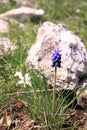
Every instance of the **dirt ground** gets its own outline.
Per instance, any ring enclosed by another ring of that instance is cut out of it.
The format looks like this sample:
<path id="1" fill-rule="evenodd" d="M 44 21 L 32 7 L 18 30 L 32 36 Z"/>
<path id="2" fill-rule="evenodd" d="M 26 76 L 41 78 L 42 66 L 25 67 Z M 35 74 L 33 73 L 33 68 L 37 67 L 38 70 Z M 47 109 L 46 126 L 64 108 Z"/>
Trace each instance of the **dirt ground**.
<path id="1" fill-rule="evenodd" d="M 17 100 L 13 99 L 13 101 L 10 106 L 9 106 L 5 104 L 0 110 L 0 130 L 42 130 L 40 127 L 40 122 L 36 121 L 33 119 L 29 118 L 29 114 L 27 114 L 28 107 L 27 103 L 19 99 L 20 100 Z M 76 129 L 74 130 L 87 130 L 87 111 L 85 110 L 80 109 L 77 109 L 73 110 L 69 112 L 68 113 L 67 119 L 69 120 L 72 119 L 74 124 L 75 127 L 76 125 Z M 43 130 L 48 130 L 45 128 L 44 128 Z M 64 129 L 64 130 L 68 130 L 66 129 L 68 128 Z"/>

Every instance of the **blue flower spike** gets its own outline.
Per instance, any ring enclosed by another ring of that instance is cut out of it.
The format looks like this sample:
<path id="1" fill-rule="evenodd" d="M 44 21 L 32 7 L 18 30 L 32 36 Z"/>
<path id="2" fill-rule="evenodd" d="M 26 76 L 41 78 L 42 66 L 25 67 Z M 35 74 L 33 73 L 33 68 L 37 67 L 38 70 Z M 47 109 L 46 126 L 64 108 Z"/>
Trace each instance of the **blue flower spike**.
<path id="1" fill-rule="evenodd" d="M 56 49 L 55 49 L 52 55 L 52 67 L 59 67 L 60 69 L 61 65 L 61 53 L 60 52 L 62 51 L 60 51 Z"/>

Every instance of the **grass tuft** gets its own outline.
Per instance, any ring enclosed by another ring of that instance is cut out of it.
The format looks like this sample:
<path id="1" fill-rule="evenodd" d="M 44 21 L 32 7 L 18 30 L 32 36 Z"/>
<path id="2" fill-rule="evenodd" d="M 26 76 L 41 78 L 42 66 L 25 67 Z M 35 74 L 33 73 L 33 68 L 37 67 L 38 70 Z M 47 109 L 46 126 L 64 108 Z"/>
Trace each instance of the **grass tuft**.
<path id="1" fill-rule="evenodd" d="M 46 130 L 61 130 L 65 129 L 74 130 L 76 126 L 75 127 L 74 122 L 72 119 L 68 118 L 69 116 L 68 111 L 73 110 L 75 109 L 76 105 L 75 101 L 77 97 L 73 91 L 69 91 L 61 90 L 63 91 L 57 93 L 55 90 L 55 99 L 54 114 L 52 111 L 52 97 L 53 89 L 50 89 L 50 86 L 47 85 L 46 79 L 42 73 L 38 70 L 34 69 L 28 69 L 25 64 L 26 59 L 28 51 L 32 45 L 33 44 L 35 43 L 36 38 L 38 29 L 43 22 L 46 21 L 51 21 L 57 24 L 62 23 L 66 25 L 68 29 L 69 29 L 74 32 L 81 38 L 83 39 L 86 47 L 87 47 L 87 32 L 86 34 L 87 28 L 87 4 L 86 0 L 55 0 L 43 0 L 38 2 L 38 8 L 41 8 L 45 10 L 45 14 L 41 20 L 34 22 L 36 21 L 29 20 L 31 21 L 23 21 L 23 22 L 26 26 L 29 29 L 25 32 L 18 27 L 17 24 L 13 23 L 10 24 L 10 32 L 7 34 L 0 34 L 1 37 L 5 36 L 12 40 L 14 42 L 15 42 L 18 48 L 14 54 L 13 55 L 9 54 L 8 56 L 0 56 L 0 109 L 2 110 L 2 106 L 8 106 L 4 109 L 6 112 L 9 107 L 10 109 L 12 104 L 12 100 L 14 97 L 17 101 L 19 99 L 28 103 L 28 108 L 26 113 L 30 118 L 34 119 L 39 122 L 41 129 Z M 29 74 L 31 78 L 31 82 L 32 86 L 27 85 L 24 89 L 23 85 L 17 83 L 19 79 L 15 77 L 14 78 L 14 74 L 19 71 L 23 74 L 27 73 Z M 15 6 L 12 2 L 8 4 L 0 7 L 0 13 L 3 13 L 9 9 L 17 7 L 16 3 Z M 3 112 L 4 111 L 1 111 L 0 115 L 1 116 Z"/>

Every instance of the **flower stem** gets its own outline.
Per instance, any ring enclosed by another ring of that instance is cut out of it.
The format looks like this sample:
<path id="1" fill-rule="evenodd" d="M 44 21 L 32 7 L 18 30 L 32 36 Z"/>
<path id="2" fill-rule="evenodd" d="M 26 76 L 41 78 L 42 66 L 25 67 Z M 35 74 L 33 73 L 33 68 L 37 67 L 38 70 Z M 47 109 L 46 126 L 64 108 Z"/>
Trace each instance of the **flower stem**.
<path id="1" fill-rule="evenodd" d="M 54 70 L 54 83 L 53 90 L 53 94 L 52 107 L 52 115 L 54 113 L 55 101 L 55 94 L 56 82 L 57 71 L 57 67 L 55 65 Z"/>

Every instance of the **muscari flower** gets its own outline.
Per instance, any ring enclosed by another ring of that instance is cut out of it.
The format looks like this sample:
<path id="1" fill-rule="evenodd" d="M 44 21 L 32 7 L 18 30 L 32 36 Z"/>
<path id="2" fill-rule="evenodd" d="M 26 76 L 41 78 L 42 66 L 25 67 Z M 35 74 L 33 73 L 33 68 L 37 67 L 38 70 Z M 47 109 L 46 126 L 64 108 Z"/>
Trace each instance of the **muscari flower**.
<path id="1" fill-rule="evenodd" d="M 52 67 L 61 67 L 61 53 L 60 52 L 62 51 L 60 51 L 56 49 L 55 49 L 52 55 Z"/>
<path id="2" fill-rule="evenodd" d="M 26 86 L 27 85 L 31 86 L 30 78 L 31 79 L 28 74 L 27 72 L 24 76 L 23 76 L 21 72 L 16 72 L 14 76 L 18 76 L 20 80 L 19 80 L 17 84 L 23 84 L 25 88 Z"/>

